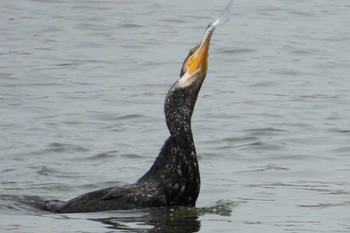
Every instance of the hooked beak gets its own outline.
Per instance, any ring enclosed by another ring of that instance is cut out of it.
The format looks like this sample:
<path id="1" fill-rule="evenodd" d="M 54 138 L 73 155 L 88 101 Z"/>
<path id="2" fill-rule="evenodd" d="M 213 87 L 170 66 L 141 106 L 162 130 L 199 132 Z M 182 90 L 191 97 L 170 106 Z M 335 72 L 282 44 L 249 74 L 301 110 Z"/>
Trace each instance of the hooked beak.
<path id="1" fill-rule="evenodd" d="M 199 71 L 203 74 L 205 75 L 207 71 L 208 65 L 208 55 L 211 38 L 215 28 L 210 25 L 209 26 L 206 31 L 201 42 L 201 43 L 197 49 L 189 59 L 187 64 L 188 68 L 188 71 L 189 75 L 193 75 L 195 73 Z"/>

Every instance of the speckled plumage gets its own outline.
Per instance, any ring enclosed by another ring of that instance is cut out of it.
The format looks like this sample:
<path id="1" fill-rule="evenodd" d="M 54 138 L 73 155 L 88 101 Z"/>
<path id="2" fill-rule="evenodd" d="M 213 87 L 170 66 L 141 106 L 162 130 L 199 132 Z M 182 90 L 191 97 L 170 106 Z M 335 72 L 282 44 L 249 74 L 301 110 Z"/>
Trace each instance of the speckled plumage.
<path id="1" fill-rule="evenodd" d="M 151 168 L 134 184 L 117 187 L 112 187 L 84 194 L 68 201 L 52 201 L 44 202 L 40 204 L 43 209 L 60 213 L 105 211 L 108 210 L 121 210 L 139 208 L 182 205 L 187 206 L 195 206 L 196 201 L 200 190 L 200 177 L 195 147 L 191 127 L 191 118 L 199 91 L 206 75 L 199 72 L 194 75 L 193 79 L 182 80 L 183 76 L 186 71 L 186 57 L 181 73 L 180 79 L 172 85 L 166 97 L 164 108 L 167 124 L 170 134 L 169 138 L 165 142 L 159 154 Z M 191 54 L 197 48 L 197 47 L 189 53 Z"/>

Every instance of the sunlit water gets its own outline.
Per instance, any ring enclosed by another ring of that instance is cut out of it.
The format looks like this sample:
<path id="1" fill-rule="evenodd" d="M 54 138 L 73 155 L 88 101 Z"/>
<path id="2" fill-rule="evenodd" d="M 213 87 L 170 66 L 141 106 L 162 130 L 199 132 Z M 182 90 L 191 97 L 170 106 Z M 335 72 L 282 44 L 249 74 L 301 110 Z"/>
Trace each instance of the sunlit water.
<path id="1" fill-rule="evenodd" d="M 163 115 L 163 100 L 170 85 L 177 79 L 182 62 L 190 48 L 199 43 L 207 24 L 216 18 L 228 1 L 183 1 L 84 1 L 6 0 L 0 2 L 0 173 L 0 232 L 9 232 L 268 232 L 350 232 L 350 45 L 350 4 L 349 0 L 289 1 L 234 1 L 233 19 L 215 31 L 210 50 L 208 75 L 200 94 L 193 118 L 193 128 L 200 165 L 202 185 L 196 208 L 165 209 L 58 215 L 40 211 L 27 204 L 39 199 L 69 199 L 83 193 L 117 184 L 134 182 L 150 167 L 168 134 Z"/>

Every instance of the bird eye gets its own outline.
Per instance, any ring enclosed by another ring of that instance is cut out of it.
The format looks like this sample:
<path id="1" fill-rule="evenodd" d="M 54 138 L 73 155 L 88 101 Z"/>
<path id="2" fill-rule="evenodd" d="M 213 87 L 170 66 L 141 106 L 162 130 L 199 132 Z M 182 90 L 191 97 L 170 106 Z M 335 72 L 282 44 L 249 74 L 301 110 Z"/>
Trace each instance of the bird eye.
<path id="1" fill-rule="evenodd" d="M 188 57 L 189 56 L 193 55 L 195 51 L 199 48 L 199 45 L 194 47 L 189 51 Z"/>
<path id="2" fill-rule="evenodd" d="M 180 77 L 182 77 L 185 72 L 186 74 L 187 68 L 187 66 L 186 65 L 188 60 L 195 52 L 199 47 L 200 45 L 193 47 L 189 52 L 185 60 L 184 60 L 182 68 L 180 72 Z"/>

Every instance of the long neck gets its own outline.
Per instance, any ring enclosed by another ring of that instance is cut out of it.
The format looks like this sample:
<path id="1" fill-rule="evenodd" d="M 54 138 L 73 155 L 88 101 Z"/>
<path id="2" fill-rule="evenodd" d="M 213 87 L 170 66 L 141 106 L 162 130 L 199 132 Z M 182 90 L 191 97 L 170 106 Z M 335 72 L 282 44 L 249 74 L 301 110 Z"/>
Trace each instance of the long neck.
<path id="1" fill-rule="evenodd" d="M 196 152 L 191 129 L 191 118 L 199 90 L 187 89 L 177 89 L 175 84 L 169 91 L 165 101 L 165 114 L 168 127 L 170 132 L 170 136 L 166 141 L 154 163 L 148 172 L 137 181 L 144 182 L 148 180 L 158 180 L 165 194 L 168 204 L 190 205 L 194 205 L 199 193 L 200 185 L 200 177 Z"/>
<path id="2" fill-rule="evenodd" d="M 181 89 L 177 88 L 177 82 L 170 89 L 166 97 L 164 108 L 167 125 L 171 136 L 165 142 L 159 154 L 150 170 L 138 181 L 141 181 L 150 178 L 159 177 L 159 175 L 164 173 L 168 176 L 172 176 L 179 165 L 181 168 L 185 164 L 192 169 L 194 163 L 197 168 L 195 169 L 199 176 L 196 153 L 191 127 L 191 118 L 198 93 L 198 91 L 189 88 L 187 89 Z"/>
<path id="3" fill-rule="evenodd" d="M 198 88 L 193 89 L 189 87 L 187 88 L 177 88 L 177 83 L 175 83 L 169 91 L 165 100 L 164 109 L 165 113 L 166 121 L 170 134 L 175 137 L 183 136 L 189 134 L 192 136 L 191 123 L 191 119 L 194 108 L 197 98 L 199 90 Z"/>

